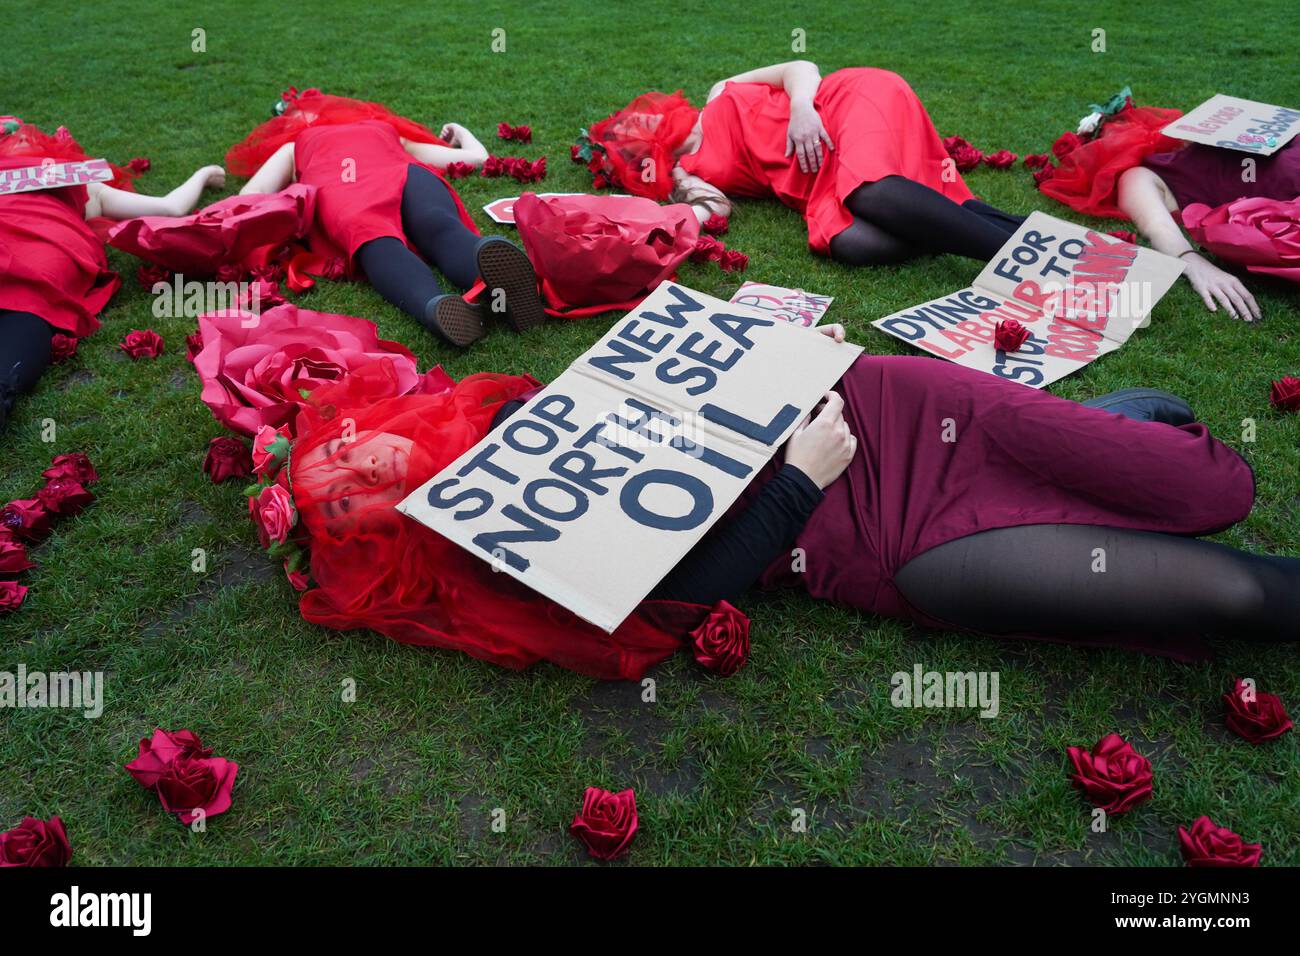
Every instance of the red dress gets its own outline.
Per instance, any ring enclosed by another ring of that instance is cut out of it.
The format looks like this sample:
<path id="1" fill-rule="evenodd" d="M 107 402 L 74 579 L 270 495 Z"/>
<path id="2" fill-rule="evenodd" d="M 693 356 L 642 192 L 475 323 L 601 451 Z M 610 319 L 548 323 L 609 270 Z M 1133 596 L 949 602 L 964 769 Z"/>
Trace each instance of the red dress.
<path id="1" fill-rule="evenodd" d="M 352 259 L 361 245 L 373 239 L 385 237 L 399 238 L 415 251 L 404 234 L 401 217 L 401 200 L 410 166 L 419 164 L 447 182 L 436 168 L 417 162 L 403 147 L 398 132 L 387 121 L 365 120 L 338 125 L 319 125 L 305 128 L 293 142 L 297 181 L 316 187 L 316 219 L 308 238 L 313 252 L 347 259 L 350 272 Z M 478 231 L 457 193 L 449 186 L 462 222 L 477 235 Z"/>
<path id="2" fill-rule="evenodd" d="M 1083 524 L 1186 535 L 1213 534 L 1247 516 L 1254 500 L 1254 473 L 1236 452 L 1211 437 L 1204 425 L 1171 426 L 1131 420 L 943 361 L 921 357 L 862 356 L 835 386 L 845 399 L 844 415 L 860 447 L 845 473 L 829 486 L 796 542 L 806 553 L 807 571 L 796 575 L 785 553 L 765 571 L 762 583 L 767 587 L 802 585 L 811 595 L 879 614 L 909 618 L 933 627 L 955 628 L 912 607 L 894 584 L 894 574 L 912 558 L 938 545 L 984 530 L 1035 524 Z M 1162 642 L 1149 635 L 1098 635 L 1092 643 L 1124 645 L 1186 659 L 1205 655 L 1199 635 L 1180 635 Z M 945 419 L 952 419 L 955 441 L 942 441 Z"/>
<path id="3" fill-rule="evenodd" d="M 804 214 L 811 250 L 829 256 L 829 241 L 854 221 L 843 201 L 859 186 L 895 174 L 934 188 L 957 204 L 974 197 L 954 169 L 951 183 L 942 179 L 948 155 L 923 105 L 902 76 L 873 67 L 838 70 L 823 79 L 813 102 L 835 149 L 823 151 L 824 163 L 816 174 L 802 173 L 794 156 L 785 156 L 790 110 L 789 97 L 783 90 L 766 84 L 730 83 L 702 110 L 702 144 L 697 152 L 682 157 L 679 165 L 730 195 L 773 197 Z"/>
<path id="4" fill-rule="evenodd" d="M 98 313 L 104 308 L 121 283 L 116 273 L 109 269 L 103 245 L 83 216 L 88 193 L 86 186 L 71 186 L 0 196 L 0 309 L 29 312 L 73 336 L 84 337 L 99 328 Z M 0 157 L 0 168 L 8 169 L 41 164 L 30 156 Z"/>

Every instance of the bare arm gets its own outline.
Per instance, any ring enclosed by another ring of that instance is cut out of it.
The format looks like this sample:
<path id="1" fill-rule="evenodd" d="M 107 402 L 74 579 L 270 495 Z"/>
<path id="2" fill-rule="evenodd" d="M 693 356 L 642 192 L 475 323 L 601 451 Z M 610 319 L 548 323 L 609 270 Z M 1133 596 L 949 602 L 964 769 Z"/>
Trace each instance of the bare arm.
<path id="1" fill-rule="evenodd" d="M 273 153 L 240 190 L 240 195 L 255 194 L 267 194 L 277 192 L 285 188 L 293 182 L 295 177 L 294 144 L 290 142 L 283 145 Z"/>
<path id="2" fill-rule="evenodd" d="M 1221 304 L 1231 316 L 1249 321 L 1260 318 L 1262 313 L 1251 293 L 1237 277 L 1220 269 L 1198 253 L 1192 252 L 1194 247 L 1187 239 L 1171 213 L 1178 208 L 1176 200 L 1162 179 L 1150 169 L 1138 165 L 1126 171 L 1120 178 L 1118 200 L 1120 207 L 1157 251 L 1183 259 L 1187 268 L 1186 277 L 1211 312 L 1215 312 Z"/>
<path id="3" fill-rule="evenodd" d="M 790 119 L 787 133 L 786 156 L 794 156 L 801 170 L 806 173 L 817 173 L 823 164 L 823 147 L 833 150 L 834 146 L 814 106 L 814 100 L 822 79 L 817 65 L 808 60 L 797 60 L 761 68 L 721 81 L 711 89 L 708 99 L 712 100 L 720 93 L 727 82 L 760 83 L 783 88 L 790 100 Z"/>
<path id="4" fill-rule="evenodd" d="M 403 139 L 402 144 L 408 153 L 420 162 L 440 168 L 444 168 L 452 162 L 461 162 L 477 167 L 482 165 L 488 157 L 488 151 L 467 128 L 454 123 L 444 125 L 440 135 L 450 146 L 416 142 Z"/>
<path id="5" fill-rule="evenodd" d="M 85 212 L 86 219 L 102 216 L 115 220 L 120 220 L 149 215 L 168 216 L 183 216 L 192 211 L 205 188 L 221 189 L 225 182 L 225 173 L 221 166 L 202 167 L 191 175 L 183 184 L 164 196 L 150 196 L 133 193 L 100 184 L 90 184 Z"/>
<path id="6" fill-rule="evenodd" d="M 783 88 L 793 103 L 797 100 L 811 104 L 819 86 L 821 78 L 817 65 L 808 60 L 797 60 L 763 67 L 742 73 L 720 81 L 711 88 L 708 100 L 714 99 L 728 82 L 745 83 L 760 83 Z"/>

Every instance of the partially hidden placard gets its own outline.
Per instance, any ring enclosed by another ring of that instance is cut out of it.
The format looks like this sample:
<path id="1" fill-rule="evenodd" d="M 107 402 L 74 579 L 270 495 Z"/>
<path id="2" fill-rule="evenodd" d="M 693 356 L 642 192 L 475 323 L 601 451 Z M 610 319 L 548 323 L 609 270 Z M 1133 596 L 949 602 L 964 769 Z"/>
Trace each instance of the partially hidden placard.
<path id="1" fill-rule="evenodd" d="M 1162 132 L 1167 136 L 1207 145 L 1237 150 L 1261 156 L 1270 155 L 1285 146 L 1300 130 L 1300 110 L 1292 109 L 1226 95 L 1219 93 L 1163 128 Z"/>
<path id="2" fill-rule="evenodd" d="M 59 163 L 49 162 L 38 165 L 0 170 L 0 195 L 5 195 L 100 182 L 112 181 L 114 175 L 109 163 L 103 158 Z"/>
<path id="3" fill-rule="evenodd" d="M 816 326 L 834 301 L 833 297 L 820 295 L 800 289 L 794 289 L 746 280 L 731 298 L 730 302 L 758 309 L 784 321 L 807 327 Z"/>
<path id="4" fill-rule="evenodd" d="M 460 458 L 402 501 L 398 509 L 605 631 L 613 631 L 723 513 L 861 352 L 861 348 L 666 281 L 549 385 Z"/>

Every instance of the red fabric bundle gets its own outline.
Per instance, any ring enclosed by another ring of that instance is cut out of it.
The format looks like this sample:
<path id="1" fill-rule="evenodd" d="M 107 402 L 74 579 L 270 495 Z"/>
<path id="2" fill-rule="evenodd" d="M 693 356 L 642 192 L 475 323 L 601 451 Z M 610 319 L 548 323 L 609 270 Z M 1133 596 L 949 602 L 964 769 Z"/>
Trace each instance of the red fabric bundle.
<path id="1" fill-rule="evenodd" d="M 1197 243 L 1224 260 L 1245 266 L 1251 272 L 1272 275 L 1294 282 L 1300 282 L 1300 197 L 1287 201 L 1257 197 L 1238 199 L 1214 208 L 1198 203 L 1189 204 L 1182 212 L 1182 223 Z"/>
<path id="2" fill-rule="evenodd" d="M 539 276 L 548 313 L 573 319 L 612 310 L 631 310 L 663 280 L 669 278 L 694 249 L 701 229 L 693 210 L 685 204 L 662 206 L 650 199 L 621 196 L 540 196 L 527 192 L 514 204 L 515 218 L 523 244 Z"/>
<path id="3" fill-rule="evenodd" d="M 1182 115 L 1180 110 L 1149 107 L 1131 107 L 1121 111 L 1103 125 L 1098 136 L 1065 153 L 1054 173 L 1039 186 L 1041 192 L 1079 212 L 1102 217 L 1127 219 L 1117 203 L 1118 180 L 1122 173 L 1139 164 L 1146 156 L 1179 148 L 1186 143 L 1161 134 L 1160 130 Z"/>
<path id="4" fill-rule="evenodd" d="M 589 138 L 593 144 L 603 147 L 607 164 L 616 175 L 619 186 L 637 195 L 662 201 L 672 192 L 672 170 L 676 163 L 674 151 L 685 141 L 700 114 L 679 91 L 673 94 L 650 92 L 640 95 L 623 108 L 590 128 Z"/>
<path id="5" fill-rule="evenodd" d="M 277 193 L 231 196 L 184 217 L 146 216 L 124 221 L 107 230 L 107 241 L 115 247 L 176 272 L 196 276 L 215 274 L 221 266 L 236 266 L 243 272 L 265 265 L 290 242 L 305 235 L 312 224 L 315 206 L 315 187 L 303 184 L 294 184 Z"/>
<path id="6" fill-rule="evenodd" d="M 0 161 L 12 158 L 31 158 L 33 163 L 5 163 L 3 168 L 20 168 L 25 165 L 40 165 L 40 161 L 49 158 L 61 163 L 86 161 L 91 158 L 65 127 L 60 126 L 54 134 L 48 134 L 32 124 L 22 123 L 12 133 L 0 135 Z M 129 191 L 134 191 L 133 181 L 143 170 L 137 172 L 132 168 L 122 167 L 109 163 L 115 177 L 107 185 Z"/>
<path id="7" fill-rule="evenodd" d="M 309 538 L 312 578 L 319 584 L 302 595 L 299 609 L 306 620 L 340 630 L 370 628 L 400 642 L 458 650 L 506 667 L 519 669 L 543 659 L 593 677 L 633 679 L 683 646 L 686 634 L 707 616 L 708 608 L 671 602 L 646 602 L 611 635 L 589 624 L 392 507 L 474 445 L 486 433 L 499 406 L 538 387 L 531 377 L 477 373 L 441 393 L 395 397 L 391 366 L 382 361 L 352 372 L 340 382 L 318 388 L 299 418 L 299 436 L 290 453 L 290 485 L 302 528 Z"/>

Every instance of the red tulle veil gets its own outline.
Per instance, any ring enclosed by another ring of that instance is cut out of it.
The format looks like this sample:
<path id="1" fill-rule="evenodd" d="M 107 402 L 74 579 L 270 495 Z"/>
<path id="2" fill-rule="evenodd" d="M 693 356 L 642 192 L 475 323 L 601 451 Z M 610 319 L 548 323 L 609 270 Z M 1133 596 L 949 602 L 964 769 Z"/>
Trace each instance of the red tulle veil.
<path id="1" fill-rule="evenodd" d="M 1063 158 L 1052 176 L 1040 185 L 1041 192 L 1079 212 L 1100 217 L 1126 219 L 1127 215 L 1118 206 L 1118 179 L 1125 171 L 1140 164 L 1146 156 L 1183 147 L 1186 142 L 1163 135 L 1160 130 L 1182 115 L 1180 110 L 1151 107 L 1127 107 L 1103 124 L 1098 136 L 1074 149 Z"/>
<path id="2" fill-rule="evenodd" d="M 313 125 L 337 125 L 368 120 L 378 120 L 390 124 L 401 137 L 412 141 L 446 145 L 445 141 L 426 127 L 391 111 L 382 104 L 310 90 L 288 99 L 284 113 L 259 125 L 242 141 L 232 146 L 226 155 L 226 169 L 234 175 L 249 177 L 280 147 L 295 140 L 301 131 Z"/>
<path id="3" fill-rule="evenodd" d="M 290 455 L 290 488 L 310 549 L 311 575 L 317 586 L 303 593 L 299 609 L 306 620 L 340 630 L 368 628 L 405 643 L 453 649 L 510 668 L 522 668 L 543 659 L 598 678 L 635 678 L 682 647 L 686 634 L 705 618 L 708 608 L 671 602 L 647 602 L 611 635 L 594 627 L 393 508 L 393 504 L 448 465 L 485 435 L 500 405 L 538 387 L 530 376 L 472 374 L 441 394 L 394 397 L 393 370 L 383 361 L 352 372 L 338 383 L 318 387 L 298 421 L 299 436 Z M 395 436 L 409 447 L 401 481 L 367 482 L 367 468 L 375 455 L 385 456 Z M 367 505 L 352 505 L 358 480 L 339 482 L 354 471 L 370 492 Z"/>
<path id="4" fill-rule="evenodd" d="M 77 162 L 87 160 L 91 158 L 65 127 L 59 127 L 54 134 L 48 134 L 33 124 L 17 121 L 19 125 L 12 132 L 0 134 L 0 164 L 7 168 L 13 168 L 22 164 L 9 161 L 16 159 L 29 159 L 37 161 L 48 158 L 61 162 Z M 109 163 L 115 177 L 107 185 L 129 191 L 135 190 L 132 181 L 138 174 L 128 169 Z"/>
<path id="5" fill-rule="evenodd" d="M 699 113 L 679 91 L 672 94 L 648 92 L 637 97 L 625 107 L 590 127 L 588 134 L 591 143 L 603 148 L 607 163 L 616 175 L 620 186 L 633 194 L 661 201 L 666 200 L 672 191 L 672 170 L 676 163 L 674 152 L 685 140 L 696 123 Z M 647 181 L 645 172 L 653 169 L 653 176 Z"/>

